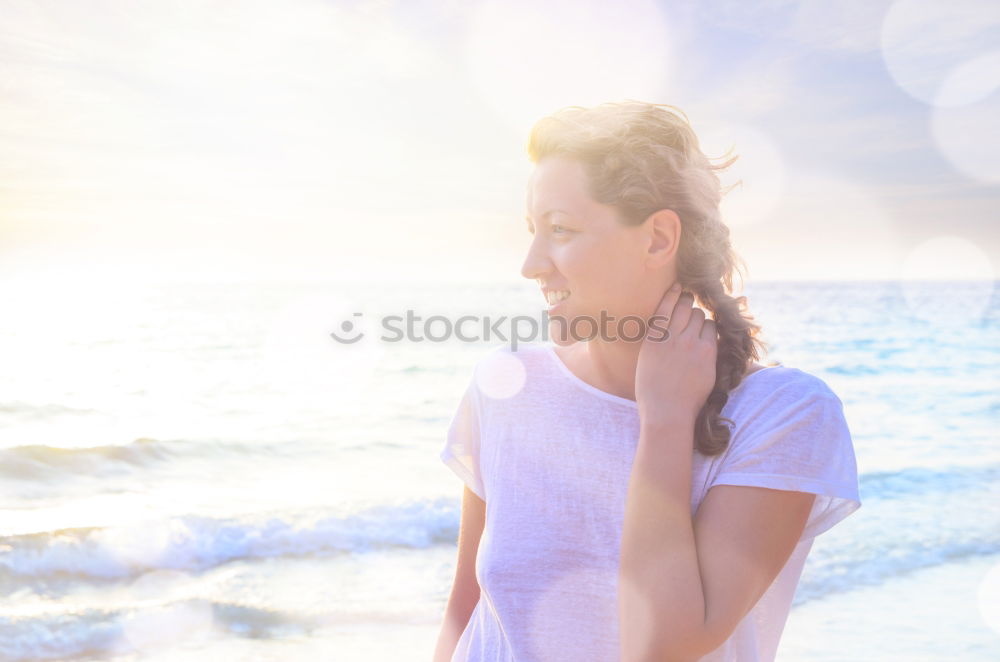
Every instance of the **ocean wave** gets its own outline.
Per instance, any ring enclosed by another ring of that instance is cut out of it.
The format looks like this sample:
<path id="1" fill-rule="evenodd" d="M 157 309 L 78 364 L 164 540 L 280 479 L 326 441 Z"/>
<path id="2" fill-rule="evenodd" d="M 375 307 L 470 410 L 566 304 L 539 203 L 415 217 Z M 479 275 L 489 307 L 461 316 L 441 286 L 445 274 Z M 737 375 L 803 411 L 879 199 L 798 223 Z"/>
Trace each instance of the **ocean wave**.
<path id="1" fill-rule="evenodd" d="M 286 445 L 278 444 L 223 442 L 211 440 L 162 440 L 143 437 L 126 444 L 68 448 L 45 445 L 24 445 L 0 449 L 0 478 L 28 481 L 48 481 L 76 476 L 100 476 L 132 470 L 140 471 L 161 463 L 184 457 L 212 457 L 229 455 L 244 456 L 249 453 L 273 456 L 287 451 Z"/>
<path id="2" fill-rule="evenodd" d="M 863 499 L 896 499 L 915 495 L 924 496 L 990 488 L 1000 483 L 1000 465 L 984 465 L 982 466 L 954 466 L 942 468 L 914 467 L 893 471 L 866 472 L 859 476 L 859 487 Z"/>
<path id="3" fill-rule="evenodd" d="M 339 513 L 326 509 L 294 510 L 229 517 L 210 517 L 188 514 L 128 526 L 67 528 L 0 537 L 0 594 L 30 578 L 113 580 L 131 577 L 156 568 L 202 571 L 234 560 L 360 552 L 383 547 L 425 548 L 439 543 L 454 543 L 457 537 L 461 504 L 457 499 L 443 497 L 368 505 L 354 511 Z M 945 502 L 971 498 L 990 501 L 1000 480 L 1000 466 L 990 465 L 977 467 L 911 468 L 899 471 L 866 473 L 861 476 L 861 496 L 866 508 L 861 512 L 893 512 L 910 504 L 916 497 L 929 508 L 938 508 Z M 129 460 L 145 462 L 163 450 L 154 440 L 149 457 Z M 970 521 L 968 533 L 983 528 Z M 141 455 L 145 450 L 141 446 L 131 449 Z M 968 496 L 983 491 L 983 496 Z"/>
<path id="4" fill-rule="evenodd" d="M 862 478 L 862 508 L 846 522 L 820 538 L 811 551 L 794 604 L 867 585 L 874 586 L 918 570 L 1000 553 L 1000 483 L 996 479 L 998 467 L 988 465 L 981 467 L 953 467 L 941 470 L 913 468 L 902 471 L 869 474 Z"/>
<path id="5" fill-rule="evenodd" d="M 0 592 L 17 589 L 27 578 L 117 580 L 136 576 L 153 569 L 201 571 L 235 560 L 361 552 L 386 547 L 422 548 L 456 540 L 460 505 L 453 499 L 442 498 L 396 504 L 384 504 L 350 515 L 319 517 L 294 513 L 289 515 L 216 519 L 194 515 L 180 516 L 133 526 L 73 528 L 4 537 L 0 537 Z"/>
<path id="6" fill-rule="evenodd" d="M 806 565 L 813 571 L 804 573 L 795 593 L 793 607 L 809 601 L 823 598 L 831 594 L 850 591 L 860 586 L 878 586 L 894 578 L 927 568 L 984 556 L 993 556 L 1000 553 L 1000 536 L 995 532 L 978 531 L 970 534 L 968 540 L 953 540 L 942 543 L 935 541 L 899 546 L 884 545 L 870 554 L 857 553 L 850 555 L 818 549 L 811 552 Z"/>
<path id="7" fill-rule="evenodd" d="M 308 634 L 314 629 L 329 624 L 349 621 L 351 617 L 333 614 L 297 613 L 231 602 L 192 598 L 100 608 L 49 609 L 31 614 L 12 616 L 0 616 L 0 659 L 12 662 L 91 657 L 104 654 L 124 654 L 154 649 L 159 650 L 182 640 L 188 641 L 212 634 L 261 639 Z"/>
<path id="8" fill-rule="evenodd" d="M 28 445 L 11 447 L 0 450 L 0 476 L 7 478 L 35 480 L 47 478 L 57 473 L 71 473 L 92 474 L 122 464 L 140 467 L 170 458 L 172 452 L 169 443 L 149 438 L 140 438 L 130 443 L 122 445 L 107 445 L 77 448 L 64 448 L 45 445 Z"/>
<path id="9" fill-rule="evenodd" d="M 23 417 L 47 420 L 60 415 L 90 415 L 98 412 L 97 410 L 72 407 L 55 403 L 35 404 L 17 401 L 15 402 L 0 402 L 0 414 L 10 414 Z"/>

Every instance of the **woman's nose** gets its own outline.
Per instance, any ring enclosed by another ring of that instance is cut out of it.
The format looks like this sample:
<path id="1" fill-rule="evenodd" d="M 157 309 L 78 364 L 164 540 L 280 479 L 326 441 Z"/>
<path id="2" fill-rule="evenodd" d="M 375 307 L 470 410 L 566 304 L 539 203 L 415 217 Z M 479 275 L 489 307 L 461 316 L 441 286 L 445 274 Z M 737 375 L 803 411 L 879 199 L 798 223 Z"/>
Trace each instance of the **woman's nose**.
<path id="1" fill-rule="evenodd" d="M 521 272 L 522 276 L 528 279 L 537 279 L 548 270 L 550 269 L 551 264 L 541 241 L 533 240 L 522 265 Z"/>

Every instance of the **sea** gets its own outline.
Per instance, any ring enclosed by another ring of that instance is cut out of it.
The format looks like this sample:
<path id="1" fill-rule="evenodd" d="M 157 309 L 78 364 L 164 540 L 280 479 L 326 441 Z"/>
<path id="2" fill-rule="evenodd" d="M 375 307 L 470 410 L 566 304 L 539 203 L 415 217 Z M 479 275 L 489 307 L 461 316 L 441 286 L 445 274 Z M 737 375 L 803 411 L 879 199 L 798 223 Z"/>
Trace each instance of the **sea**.
<path id="1" fill-rule="evenodd" d="M 0 284 L 0 660 L 430 661 L 454 574 L 462 481 L 439 459 L 447 429 L 477 360 L 499 345 L 546 341 L 542 299 L 533 282 L 186 282 L 38 283 L 10 278 Z M 840 397 L 854 439 L 863 508 L 815 540 L 777 654 L 781 662 L 997 661 L 1000 656 L 1000 338 L 997 325 L 1000 288 L 995 281 L 749 281 L 742 292 L 769 348 L 759 362 L 777 362 L 820 376 Z"/>

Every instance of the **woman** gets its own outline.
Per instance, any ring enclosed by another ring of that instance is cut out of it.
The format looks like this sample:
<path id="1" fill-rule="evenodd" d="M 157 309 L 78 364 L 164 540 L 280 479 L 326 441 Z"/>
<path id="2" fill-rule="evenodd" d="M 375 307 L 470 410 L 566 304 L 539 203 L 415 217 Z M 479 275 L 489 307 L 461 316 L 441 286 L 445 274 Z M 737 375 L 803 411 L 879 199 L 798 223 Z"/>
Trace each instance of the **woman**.
<path id="1" fill-rule="evenodd" d="M 552 343 L 494 349 L 479 363 L 450 427 L 442 458 L 465 481 L 456 575 L 435 655 L 435 661 L 772 661 L 812 539 L 860 507 L 854 451 L 839 399 L 821 379 L 793 367 L 755 364 L 762 342 L 744 297 L 731 296 L 736 257 L 719 211 L 721 192 L 715 166 L 703 154 L 685 116 L 671 106 L 630 101 L 587 108 L 569 107 L 541 120 L 532 130 L 528 150 L 535 167 L 528 188 L 528 229 L 533 238 L 521 274 L 538 282 L 548 302 Z M 517 388 L 494 389 L 498 376 L 518 375 Z"/>

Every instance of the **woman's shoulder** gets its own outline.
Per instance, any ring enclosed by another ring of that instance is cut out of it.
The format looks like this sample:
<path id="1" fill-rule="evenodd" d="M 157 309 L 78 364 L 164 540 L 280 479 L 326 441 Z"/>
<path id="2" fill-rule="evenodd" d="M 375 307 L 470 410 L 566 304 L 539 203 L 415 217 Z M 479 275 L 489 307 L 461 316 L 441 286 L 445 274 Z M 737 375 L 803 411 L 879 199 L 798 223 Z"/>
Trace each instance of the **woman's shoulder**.
<path id="1" fill-rule="evenodd" d="M 737 386 L 730 391 L 730 400 L 761 403 L 768 401 L 810 400 L 827 397 L 840 400 L 830 386 L 821 377 L 802 369 L 776 362 L 767 365 L 755 364 L 752 370 L 748 371 Z"/>
<path id="2" fill-rule="evenodd" d="M 820 452 L 819 448 L 839 449 L 830 452 L 847 452 L 850 448 L 850 437 L 841 400 L 821 377 L 802 369 L 781 365 L 754 372 L 734 390 L 720 414 L 733 422 L 732 452 L 742 455 L 759 452 L 787 459 Z"/>

